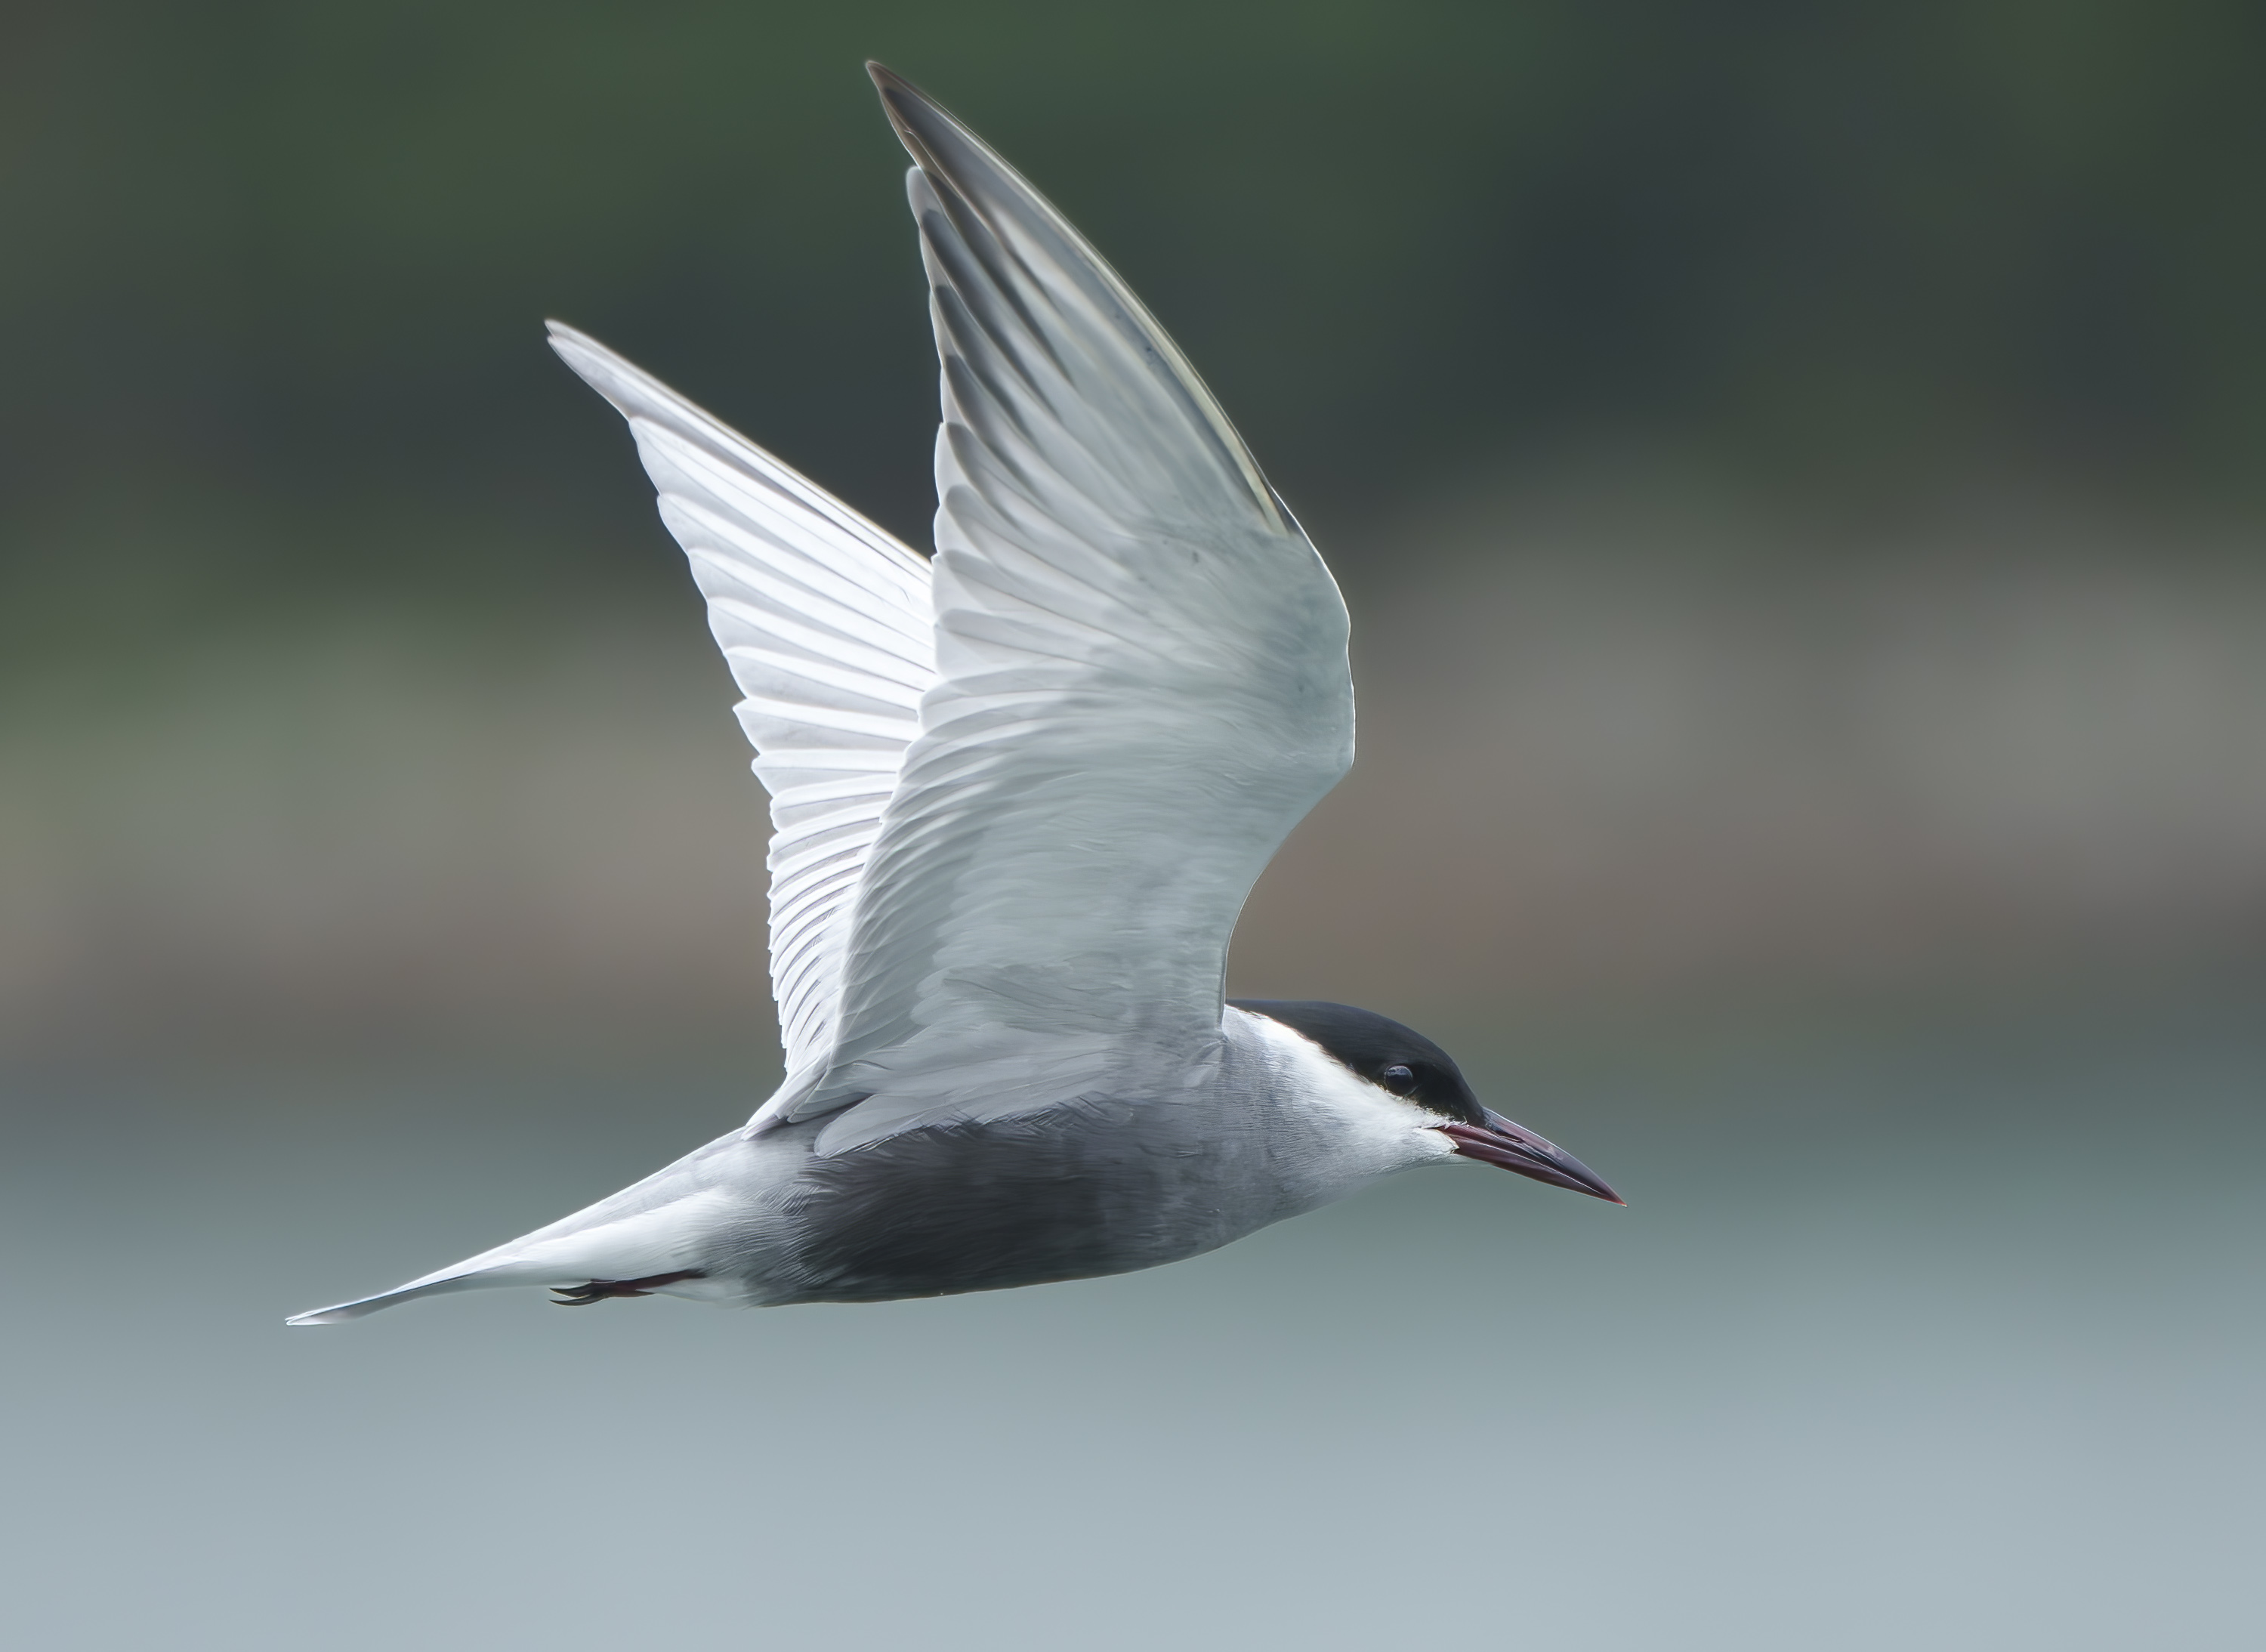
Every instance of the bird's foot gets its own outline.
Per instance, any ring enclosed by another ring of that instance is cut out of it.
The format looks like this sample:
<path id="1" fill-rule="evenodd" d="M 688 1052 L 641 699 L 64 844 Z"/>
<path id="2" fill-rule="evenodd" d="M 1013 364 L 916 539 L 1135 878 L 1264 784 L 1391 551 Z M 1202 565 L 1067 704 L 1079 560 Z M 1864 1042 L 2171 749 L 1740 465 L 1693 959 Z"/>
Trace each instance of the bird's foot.
<path id="1" fill-rule="evenodd" d="M 555 1305 L 584 1306 L 611 1298 L 645 1297 L 656 1288 L 684 1280 L 705 1277 L 704 1269 L 685 1269 L 628 1280 L 594 1280 L 574 1289 L 553 1287 Z"/>

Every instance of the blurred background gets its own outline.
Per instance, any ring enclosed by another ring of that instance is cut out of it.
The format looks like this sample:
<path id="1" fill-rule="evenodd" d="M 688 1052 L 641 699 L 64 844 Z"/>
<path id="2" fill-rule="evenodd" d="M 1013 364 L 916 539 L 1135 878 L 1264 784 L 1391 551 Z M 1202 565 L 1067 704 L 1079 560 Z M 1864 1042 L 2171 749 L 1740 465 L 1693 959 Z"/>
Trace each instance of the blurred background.
<path id="1" fill-rule="evenodd" d="M 983 1646 L 2127 1647 L 2260 1633 L 2243 1562 L 2266 1536 L 2256 1400 L 2266 1049 L 2266 13 L 2233 0 L 1870 4 L 1448 4 L 157 5 L 0 6 L 0 1239 L 11 1261 L 14 1448 L 0 1622 L 39 1647 Z M 339 1331 L 282 1333 L 281 1313 L 388 1284 L 582 1203 L 742 1118 L 777 1077 L 762 953 L 764 810 L 696 600 L 617 418 L 550 356 L 545 316 L 590 330 L 923 547 L 935 374 L 896 147 L 858 66 L 876 55 L 973 122 L 1085 228 L 1188 349 L 1335 567 L 1355 614 L 1363 753 L 1261 882 L 1237 936 L 1239 990 L 1365 1003 L 1440 1035 L 1497 1105 L 1576 1151 L 1631 1195 L 1623 1213 L 1473 1175 L 1415 1178 L 1180 1268 L 997 1297 L 746 1317 L 654 1302 L 566 1317 L 519 1297 L 453 1298 Z"/>

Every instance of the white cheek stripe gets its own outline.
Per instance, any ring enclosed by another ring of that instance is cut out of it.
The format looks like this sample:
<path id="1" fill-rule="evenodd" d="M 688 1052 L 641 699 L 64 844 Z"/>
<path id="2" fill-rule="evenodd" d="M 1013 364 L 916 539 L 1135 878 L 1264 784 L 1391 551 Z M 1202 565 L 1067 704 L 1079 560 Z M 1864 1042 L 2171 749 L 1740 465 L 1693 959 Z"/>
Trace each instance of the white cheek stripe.
<path id="1" fill-rule="evenodd" d="M 1436 1128 L 1441 1121 L 1427 1109 L 1357 1075 L 1310 1038 L 1283 1023 L 1230 1007 L 1229 1014 L 1242 1014 L 1261 1036 L 1284 1093 L 1297 1097 L 1301 1106 L 1330 1120 L 1330 1129 L 1347 1163 L 1376 1173 L 1456 1158 L 1454 1144 Z"/>

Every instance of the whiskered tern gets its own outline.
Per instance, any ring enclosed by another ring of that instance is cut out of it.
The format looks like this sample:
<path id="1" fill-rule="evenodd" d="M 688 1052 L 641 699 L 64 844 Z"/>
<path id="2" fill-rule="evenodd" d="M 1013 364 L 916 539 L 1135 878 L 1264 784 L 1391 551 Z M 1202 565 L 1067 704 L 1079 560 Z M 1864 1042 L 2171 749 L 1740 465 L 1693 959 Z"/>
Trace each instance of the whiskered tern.
<path id="1" fill-rule="evenodd" d="M 1056 210 L 969 129 L 902 78 L 875 64 L 872 75 L 904 148 L 942 372 L 934 556 L 924 557 L 596 341 L 554 323 L 553 349 L 625 417 L 743 698 L 736 707 L 771 801 L 771 967 L 787 1077 L 746 1125 L 580 1213 L 387 1291 L 296 1316 L 295 1326 L 339 1322 L 419 1297 L 508 1284 L 551 1288 L 573 1305 L 656 1293 L 745 1305 L 871 1301 L 1017 1286 L 1133 1270 L 1195 1255 L 1410 1167 L 1469 1159 L 1619 1203 L 1605 1182 L 1553 1144 L 1484 1107 L 1442 1049 L 1385 1016 L 1331 1003 L 1224 1000 L 1225 953 L 1240 906 L 1282 839 L 1350 764 L 1355 725 L 1345 607 L 1330 574 L 1189 363 L 1124 283 Z"/>

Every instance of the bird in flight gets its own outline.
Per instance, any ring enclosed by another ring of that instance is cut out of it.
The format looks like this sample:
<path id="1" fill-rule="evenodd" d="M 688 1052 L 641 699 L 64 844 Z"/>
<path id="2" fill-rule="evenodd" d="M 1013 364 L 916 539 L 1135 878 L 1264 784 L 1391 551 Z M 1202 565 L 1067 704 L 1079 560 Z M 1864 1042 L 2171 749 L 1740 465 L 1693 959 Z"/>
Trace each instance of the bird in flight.
<path id="1" fill-rule="evenodd" d="M 967 128 L 895 73 L 868 66 L 903 147 L 941 368 L 934 556 L 925 558 L 599 343 L 553 323 L 552 348 L 625 416 L 743 698 L 736 708 L 771 801 L 770 962 L 787 1076 L 746 1125 L 579 1213 L 390 1290 L 295 1316 L 292 1325 L 336 1323 L 419 1297 L 504 1285 L 547 1287 L 569 1305 L 656 1293 L 742 1305 L 874 1301 L 1018 1286 L 1135 1270 L 1199 1254 L 1404 1169 L 1468 1159 L 1619 1203 L 1578 1159 L 1483 1105 L 1442 1049 L 1384 1015 L 1327 1002 L 1224 1000 L 1229 936 L 1249 889 L 1290 830 L 1349 767 L 1355 725 L 1345 606 L 1328 571 L 1179 347 L 1067 220 Z"/>

